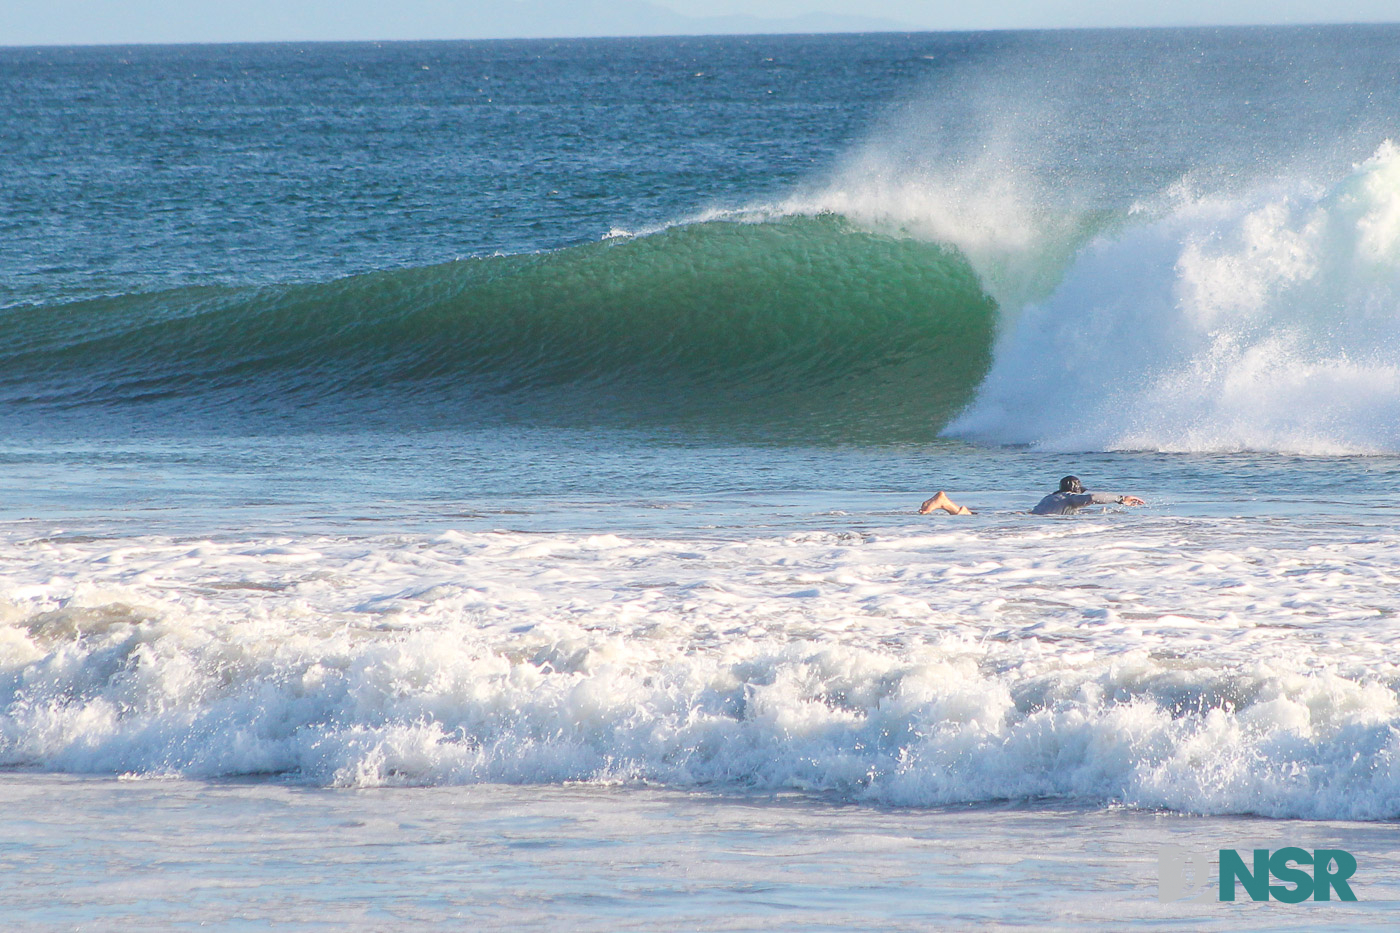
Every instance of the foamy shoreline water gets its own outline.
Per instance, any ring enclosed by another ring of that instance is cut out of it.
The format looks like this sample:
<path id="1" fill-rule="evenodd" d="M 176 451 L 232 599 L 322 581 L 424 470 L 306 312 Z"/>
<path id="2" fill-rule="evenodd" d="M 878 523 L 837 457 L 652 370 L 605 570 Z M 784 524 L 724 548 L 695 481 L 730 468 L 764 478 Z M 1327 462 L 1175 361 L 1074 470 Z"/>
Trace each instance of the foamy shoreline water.
<path id="1" fill-rule="evenodd" d="M 915 806 L 1039 797 L 1197 812 L 1383 820 L 1400 815 L 1396 632 L 1399 534 L 1377 530 L 1360 537 L 1301 522 L 1198 520 L 1124 513 L 1052 522 L 1009 513 L 860 532 L 824 531 L 687 538 L 506 532 L 417 535 L 5 541 L 5 639 L 0 645 L 0 760 L 7 766 L 84 773 L 217 776 L 269 773 L 330 785 L 596 781 L 742 790 L 804 790 L 862 803 Z"/>
<path id="2" fill-rule="evenodd" d="M 1392 825 L 1183 816 L 1121 809 L 1088 809 L 1049 802 L 926 809 L 856 807 L 792 795 L 712 795 L 641 788 L 484 785 L 327 791 L 270 781 L 116 781 L 60 775 L 0 773 L 0 794 L 25 816 L 6 820 L 9 884 L 0 887 L 0 914 L 29 931 L 216 923 L 221 927 L 394 931 L 453 925 L 488 930 L 640 930 L 702 928 L 732 930 L 970 929 L 1115 930 L 1138 924 L 1207 931 L 1303 924 L 1312 928 L 1393 929 L 1400 891 Z M 1163 845 L 1202 851 L 1290 845 L 1343 848 L 1364 866 L 1352 883 L 1359 901 L 1296 904 L 1157 902 L 1156 859 Z"/>

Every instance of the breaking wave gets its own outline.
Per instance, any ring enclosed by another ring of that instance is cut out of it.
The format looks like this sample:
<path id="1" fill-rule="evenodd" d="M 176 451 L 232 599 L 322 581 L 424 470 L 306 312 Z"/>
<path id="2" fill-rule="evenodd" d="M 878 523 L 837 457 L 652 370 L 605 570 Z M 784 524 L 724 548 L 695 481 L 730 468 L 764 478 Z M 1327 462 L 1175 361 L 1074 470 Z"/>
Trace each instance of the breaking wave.
<path id="1" fill-rule="evenodd" d="M 1050 297 L 1025 307 L 997 345 L 996 360 L 973 405 L 948 428 L 951 434 L 999 443 L 1026 444 L 1050 450 L 1263 451 L 1310 454 L 1386 453 L 1400 450 L 1400 149 L 1388 143 L 1341 181 L 1330 185 L 1276 182 L 1243 196 L 1193 195 L 1179 189 L 1156 206 L 1143 206 L 1112 234 L 1098 236 L 1081 250 Z"/>
<path id="2" fill-rule="evenodd" d="M 461 424 L 504 419 L 549 423 L 701 425 L 720 431 L 875 443 L 924 439 L 937 432 L 984 442 L 1063 450 L 1259 451 L 1313 454 L 1387 453 L 1400 448 L 1400 149 L 1389 143 L 1331 184 L 1277 178 L 1241 194 L 1193 193 L 1185 182 L 1118 215 L 1028 205 L 1025 186 L 984 167 L 959 184 L 860 167 L 845 181 L 768 208 L 713 214 L 670 228 L 537 255 L 499 257 L 358 276 L 323 284 L 238 289 L 198 288 L 10 310 L 0 316 L 0 407 L 13 417 L 127 413 L 148 423 L 324 421 Z"/>
<path id="3" fill-rule="evenodd" d="M 270 420 L 303 417 L 381 420 L 396 425 L 517 417 L 540 421 L 694 420 L 794 427 L 807 433 L 883 439 L 926 435 L 966 404 L 989 364 L 996 309 L 958 251 L 910 237 L 864 232 L 833 216 L 746 222 L 695 223 L 636 238 L 622 237 L 546 254 L 498 257 L 359 276 L 323 284 L 238 289 L 198 288 L 10 310 L 0 319 L 0 403 L 12 413 L 129 412 L 142 419 Z"/>
<path id="4" fill-rule="evenodd" d="M 935 533 L 919 527 L 870 536 L 830 533 L 710 540 L 502 532 L 419 536 L 0 542 L 10 578 L 0 601 L 0 768 L 204 778 L 267 774 L 319 785 L 356 786 L 476 783 L 643 782 L 722 793 L 797 790 L 858 802 L 915 806 L 1046 798 L 1203 812 L 1341 819 L 1393 819 L 1400 814 L 1400 679 L 1373 627 L 1392 600 L 1396 534 L 1359 541 L 1279 529 L 1269 541 L 1273 560 L 1258 561 L 1258 526 L 1164 520 L 1117 530 L 1112 522 L 1048 530 L 1036 523 Z M 1103 596 L 1115 587 L 1137 594 L 1131 602 Z"/>

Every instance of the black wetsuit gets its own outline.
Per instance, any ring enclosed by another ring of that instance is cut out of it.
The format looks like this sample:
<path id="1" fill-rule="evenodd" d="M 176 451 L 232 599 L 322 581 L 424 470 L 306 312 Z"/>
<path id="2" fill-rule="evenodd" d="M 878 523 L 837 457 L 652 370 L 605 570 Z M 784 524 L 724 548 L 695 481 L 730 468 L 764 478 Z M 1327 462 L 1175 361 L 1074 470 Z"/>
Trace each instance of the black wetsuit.
<path id="1" fill-rule="evenodd" d="M 1060 491 L 1046 496 L 1031 510 L 1032 514 L 1041 515 L 1056 515 L 1071 514 L 1086 506 L 1108 504 L 1122 504 L 1125 497 L 1119 494 L 1103 493 L 1071 493 Z"/>

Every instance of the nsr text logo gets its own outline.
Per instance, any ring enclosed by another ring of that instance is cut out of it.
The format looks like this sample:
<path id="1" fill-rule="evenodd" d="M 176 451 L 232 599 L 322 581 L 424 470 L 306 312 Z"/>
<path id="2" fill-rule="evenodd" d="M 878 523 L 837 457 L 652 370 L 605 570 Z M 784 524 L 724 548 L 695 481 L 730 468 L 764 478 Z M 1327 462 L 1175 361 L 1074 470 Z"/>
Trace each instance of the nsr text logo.
<path id="1" fill-rule="evenodd" d="M 1348 881 L 1357 870 L 1357 862 L 1351 854 L 1341 849 L 1318 849 L 1312 852 L 1296 847 L 1287 847 L 1271 852 L 1266 849 L 1253 849 L 1252 866 L 1234 849 L 1219 849 L 1215 891 L 1210 890 L 1210 855 L 1168 845 L 1159 851 L 1159 901 L 1164 903 L 1186 899 L 1192 902 L 1235 901 L 1237 884 L 1255 901 L 1275 900 L 1295 904 L 1305 900 L 1330 901 L 1334 891 L 1338 900 L 1357 901 Z M 1271 877 L 1281 883 L 1270 884 Z"/>

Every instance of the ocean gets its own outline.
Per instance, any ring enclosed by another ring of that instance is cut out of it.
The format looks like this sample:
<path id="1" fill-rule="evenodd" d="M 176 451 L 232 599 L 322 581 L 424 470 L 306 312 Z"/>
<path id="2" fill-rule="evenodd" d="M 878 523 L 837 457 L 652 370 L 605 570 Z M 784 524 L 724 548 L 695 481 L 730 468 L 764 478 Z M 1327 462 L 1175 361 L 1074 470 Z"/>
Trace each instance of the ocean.
<path id="1" fill-rule="evenodd" d="M 346 44 L 0 48 L 0 803 L 0 916 L 14 929 L 773 929 L 1351 929 L 1400 923 L 1400 502 L 1400 26 Z M 1164 851 L 1342 849 L 1356 857 L 1355 902 L 1158 899 Z M 1064 475 L 1147 502 L 1049 518 L 1026 514 Z M 941 488 L 976 514 L 916 513 Z"/>

